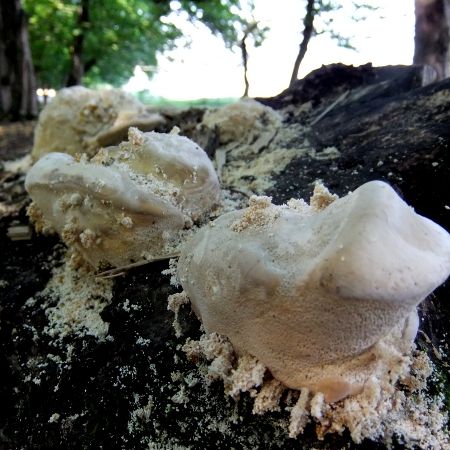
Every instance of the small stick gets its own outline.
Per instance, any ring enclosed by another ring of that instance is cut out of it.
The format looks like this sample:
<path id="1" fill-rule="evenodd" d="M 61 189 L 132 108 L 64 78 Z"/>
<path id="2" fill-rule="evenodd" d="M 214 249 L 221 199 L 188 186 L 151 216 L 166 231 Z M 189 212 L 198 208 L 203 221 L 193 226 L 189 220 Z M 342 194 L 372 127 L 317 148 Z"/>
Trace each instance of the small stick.
<path id="1" fill-rule="evenodd" d="M 317 117 L 310 123 L 310 126 L 312 126 L 319 122 L 323 117 L 324 117 L 333 109 L 346 98 L 350 91 L 348 90 L 347 90 L 340 96 Z"/>
<path id="2" fill-rule="evenodd" d="M 152 259 L 140 261 L 123 266 L 111 269 L 106 270 L 94 275 L 96 278 L 105 279 L 113 278 L 122 275 L 124 275 L 126 270 L 152 263 L 153 262 L 174 258 L 179 256 L 179 253 L 173 253 L 175 254 L 166 255 L 152 258 Z"/>
<path id="3" fill-rule="evenodd" d="M 7 232 L 7 236 L 8 236 L 10 240 L 15 241 L 30 240 L 32 236 L 31 230 L 29 226 L 27 225 L 13 225 L 8 228 Z"/>
<path id="4" fill-rule="evenodd" d="M 420 330 L 419 331 L 423 336 L 426 342 L 431 346 L 431 350 L 432 350 L 436 358 L 440 361 L 446 366 L 449 366 L 444 362 L 443 361 L 443 357 L 441 353 L 435 346 L 430 338 L 424 331 Z"/>

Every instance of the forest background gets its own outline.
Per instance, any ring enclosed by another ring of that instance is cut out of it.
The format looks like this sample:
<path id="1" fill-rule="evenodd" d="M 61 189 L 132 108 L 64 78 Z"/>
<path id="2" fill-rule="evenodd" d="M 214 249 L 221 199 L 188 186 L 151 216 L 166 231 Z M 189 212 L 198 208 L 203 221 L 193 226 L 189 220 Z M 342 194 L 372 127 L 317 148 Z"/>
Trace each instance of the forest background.
<path id="1" fill-rule="evenodd" d="M 242 91 L 244 96 L 249 94 L 248 63 L 252 50 L 262 45 L 269 30 L 254 18 L 255 3 L 251 0 L 179 0 L 175 1 L 119 0 L 98 1 L 94 0 L 0 0 L 0 118 L 14 120 L 36 117 L 39 108 L 37 92 L 46 100 L 46 96 L 65 86 L 77 85 L 96 86 L 121 86 L 127 81 L 136 67 L 150 74 L 154 73 L 161 56 L 170 58 L 170 51 L 177 47 L 186 31 L 175 18 L 182 18 L 193 24 L 201 24 L 222 40 L 224 46 L 240 55 L 242 63 Z M 323 0 L 298 0 L 298 9 L 305 11 L 298 30 L 302 30 L 296 62 L 292 61 L 291 85 L 297 80 L 299 69 L 307 51 L 310 40 L 316 36 L 326 34 L 334 40 L 338 47 L 353 48 L 351 32 L 336 29 L 335 20 L 338 13 L 346 10 L 353 21 L 362 23 L 371 14 L 380 14 L 379 1 Z M 413 63 L 431 66 L 435 79 L 442 79 L 448 75 L 448 56 L 450 0 L 403 0 L 405 7 L 415 6 L 415 47 Z M 267 60 L 267 73 L 261 73 L 261 77 L 270 77 L 271 63 Z M 179 74 L 179 85 L 184 83 L 183 73 Z M 140 99 L 150 100 L 143 92 Z M 189 39 L 184 41 L 184 45 L 189 46 Z"/>

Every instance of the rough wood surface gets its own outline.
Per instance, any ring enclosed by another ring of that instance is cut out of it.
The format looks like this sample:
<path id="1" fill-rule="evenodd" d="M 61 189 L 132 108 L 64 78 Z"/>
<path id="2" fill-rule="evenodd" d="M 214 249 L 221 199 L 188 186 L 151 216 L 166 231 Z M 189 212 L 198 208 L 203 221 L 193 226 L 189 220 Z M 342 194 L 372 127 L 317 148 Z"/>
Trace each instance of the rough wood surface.
<path id="1" fill-rule="evenodd" d="M 196 365 L 187 361 L 180 347 L 188 336 L 196 339 L 200 334 L 198 321 L 185 305 L 180 311 L 183 336 L 176 339 L 172 325 L 173 315 L 167 308 L 167 296 L 177 291 L 161 273 L 168 264 L 161 262 L 131 270 L 125 277 L 116 278 L 112 300 L 100 315 L 109 325 L 109 338 L 101 342 L 93 337 L 66 336 L 58 347 L 43 331 L 48 321 L 41 306 L 47 299 L 37 293 L 42 290 L 50 276 L 51 260 L 63 251 L 58 239 L 34 235 L 30 241 L 12 241 L 6 236 L 9 226 L 29 223 L 22 208 L 0 220 L 1 271 L 0 276 L 0 360 L 4 382 L 0 385 L 0 448 L 64 449 L 216 448 L 257 449 L 331 448 L 384 449 L 383 445 L 368 440 L 357 446 L 351 443 L 348 434 L 327 436 L 324 441 L 317 441 L 312 425 L 296 440 L 287 438 L 285 431 L 287 411 L 257 416 L 251 414 L 252 401 L 246 394 L 237 402 L 224 396 L 222 383 L 217 382 L 207 386 L 202 382 Z M 449 208 L 450 80 L 422 87 L 421 69 L 402 67 L 373 69 L 370 65 L 357 68 L 336 65 L 320 69 L 279 96 L 262 102 L 291 113 L 287 120 L 308 126 L 307 136 L 315 149 L 314 155 L 294 158 L 284 171 L 275 176 L 275 184 L 268 192 L 277 204 L 293 197 L 310 197 L 314 180 L 320 179 L 333 191 L 341 195 L 371 179 L 387 180 L 421 213 L 449 228 Z M 422 309 L 423 329 L 435 344 L 441 343 L 449 326 L 449 287 L 442 287 Z M 321 152 L 330 147 L 337 149 L 336 158 L 321 158 Z M 213 155 L 217 141 L 208 135 L 209 153 Z M 446 355 L 437 365 L 442 369 L 449 361 Z M 422 339 L 419 344 L 432 351 L 432 347 Z M 35 303 L 25 303 L 34 295 Z"/>

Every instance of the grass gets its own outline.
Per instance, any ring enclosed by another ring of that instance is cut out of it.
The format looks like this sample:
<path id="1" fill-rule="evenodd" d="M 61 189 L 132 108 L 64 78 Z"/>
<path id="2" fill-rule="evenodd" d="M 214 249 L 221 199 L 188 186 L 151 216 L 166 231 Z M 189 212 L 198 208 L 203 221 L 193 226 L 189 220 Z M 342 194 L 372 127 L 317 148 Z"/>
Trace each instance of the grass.
<path id="1" fill-rule="evenodd" d="M 239 100 L 238 98 L 204 98 L 188 100 L 175 100 L 169 99 L 162 97 L 157 97 L 153 96 L 147 91 L 139 91 L 136 95 L 139 100 L 143 103 L 148 105 L 157 106 L 173 106 L 182 108 L 195 107 L 218 107 L 233 103 Z"/>

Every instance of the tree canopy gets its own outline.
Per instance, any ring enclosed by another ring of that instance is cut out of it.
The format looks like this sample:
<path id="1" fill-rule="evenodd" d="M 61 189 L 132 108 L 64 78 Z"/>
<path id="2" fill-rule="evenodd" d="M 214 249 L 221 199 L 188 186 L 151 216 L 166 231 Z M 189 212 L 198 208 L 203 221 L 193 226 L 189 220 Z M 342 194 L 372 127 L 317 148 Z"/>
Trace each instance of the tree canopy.
<path id="1" fill-rule="evenodd" d="M 39 85 L 57 87 L 65 85 L 73 63 L 74 56 L 77 51 L 82 65 L 83 83 L 88 84 L 102 82 L 118 85 L 127 80 L 136 64 L 149 65 L 155 64 L 157 52 L 172 48 L 176 39 L 182 35 L 181 31 L 170 19 L 169 14 L 183 14 L 193 21 L 202 21 L 213 33 L 222 37 L 226 45 L 230 47 L 238 42 L 236 23 L 241 23 L 239 12 L 239 0 L 181 0 L 177 1 L 119 0 L 90 1 L 86 0 L 24 0 L 24 6 L 29 18 L 29 29 L 32 54 Z"/>

